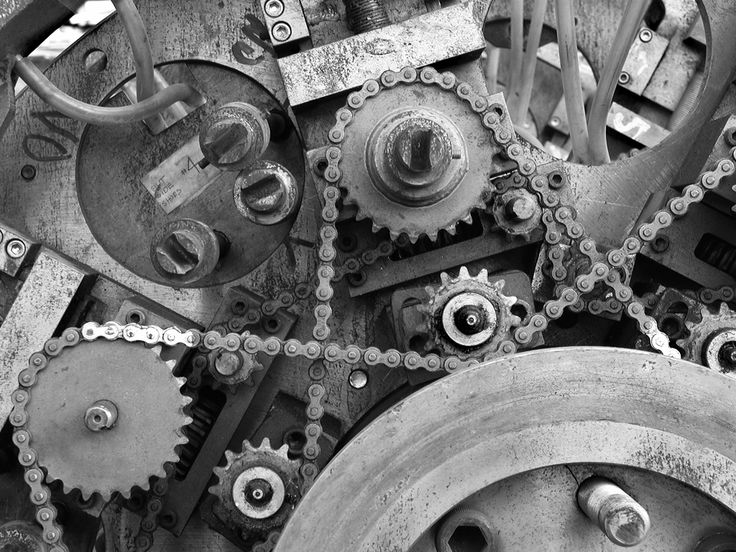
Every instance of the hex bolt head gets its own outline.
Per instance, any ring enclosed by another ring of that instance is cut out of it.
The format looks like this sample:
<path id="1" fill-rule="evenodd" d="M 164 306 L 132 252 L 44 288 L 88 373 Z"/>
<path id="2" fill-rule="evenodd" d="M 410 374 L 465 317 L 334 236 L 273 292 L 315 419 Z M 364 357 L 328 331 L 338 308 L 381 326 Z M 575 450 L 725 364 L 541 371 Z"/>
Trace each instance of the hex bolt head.
<path id="1" fill-rule="evenodd" d="M 244 363 L 241 355 L 236 352 L 230 351 L 222 351 L 216 356 L 214 364 L 216 372 L 223 376 L 227 377 L 235 375 L 240 370 Z"/>
<path id="2" fill-rule="evenodd" d="M 536 211 L 536 205 L 531 197 L 524 196 L 520 197 L 513 197 L 505 206 L 506 215 L 512 220 L 517 221 L 523 221 L 530 220 L 534 215 Z"/>
<path id="3" fill-rule="evenodd" d="M 154 236 L 151 243 L 150 254 L 153 266 L 158 273 L 173 283 L 188 285 L 197 283 L 213 273 L 225 249 L 226 240 L 205 223 L 191 219 L 180 219 L 166 223 Z"/>
<path id="4" fill-rule="evenodd" d="M 255 161 L 263 155 L 270 141 L 270 129 L 267 119 L 268 115 L 252 105 L 242 102 L 234 102 L 224 105 L 215 110 L 201 125 L 199 137 L 200 148 L 207 162 L 223 170 L 241 170 Z"/>
<path id="5" fill-rule="evenodd" d="M 264 6 L 264 10 L 265 14 L 269 17 L 274 18 L 278 17 L 282 15 L 284 11 L 284 3 L 280 0 L 268 0 Z"/>
<path id="6" fill-rule="evenodd" d="M 26 244 L 22 240 L 14 238 L 8 241 L 6 245 L 6 252 L 9 257 L 15 259 L 21 258 L 25 254 L 27 249 Z"/>
<path id="7" fill-rule="evenodd" d="M 616 545 L 628 547 L 635 546 L 643 542 L 647 535 L 651 525 L 648 513 L 641 505 L 614 483 L 606 479 L 594 476 L 587 479 L 580 484 L 577 491 L 577 503 L 589 519 L 598 525 L 612 543 Z"/>
<path id="8" fill-rule="evenodd" d="M 651 41 L 653 37 L 653 34 L 651 30 L 646 28 L 641 29 L 641 30 L 639 34 L 639 38 L 641 42 L 647 43 Z"/>
<path id="9" fill-rule="evenodd" d="M 87 428 L 91 431 L 98 432 L 98 431 L 109 430 L 114 426 L 117 421 L 118 415 L 118 410 L 116 406 L 112 401 L 106 400 L 99 400 L 85 410 L 84 421 Z"/>
<path id="10" fill-rule="evenodd" d="M 492 529 L 486 516 L 480 512 L 469 508 L 462 508 L 452 512 L 440 522 L 435 538 L 436 552 L 493 552 L 495 549 Z"/>
<path id="11" fill-rule="evenodd" d="M 284 42 L 288 40 L 291 36 L 292 32 L 291 27 L 285 22 L 279 21 L 271 28 L 271 32 L 272 36 L 276 41 L 280 42 Z"/>
<path id="12" fill-rule="evenodd" d="M 619 84 L 624 85 L 628 84 L 631 80 L 631 76 L 628 72 L 622 71 L 619 76 L 618 80 Z"/>
<path id="13" fill-rule="evenodd" d="M 235 181 L 234 188 L 234 199 L 236 207 L 243 216 L 256 224 L 265 225 L 278 224 L 293 215 L 299 203 L 299 195 L 296 179 L 286 168 L 275 162 L 260 160 L 239 174 Z"/>

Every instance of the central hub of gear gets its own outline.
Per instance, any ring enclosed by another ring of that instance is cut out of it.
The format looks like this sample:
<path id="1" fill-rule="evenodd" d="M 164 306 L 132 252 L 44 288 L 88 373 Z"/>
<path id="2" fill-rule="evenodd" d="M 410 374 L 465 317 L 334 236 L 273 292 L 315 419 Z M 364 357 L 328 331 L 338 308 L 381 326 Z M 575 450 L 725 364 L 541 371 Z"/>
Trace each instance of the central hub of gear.
<path id="1" fill-rule="evenodd" d="M 516 297 L 507 296 L 503 294 L 504 281 L 489 282 L 487 270 L 483 269 L 475 276 L 471 276 L 466 267 L 461 267 L 457 277 L 451 277 L 445 273 L 441 274 L 442 285 L 437 288 L 429 287 L 425 289 L 431 298 L 425 309 L 427 316 L 427 330 L 432 342 L 445 353 L 456 355 L 462 358 L 482 358 L 495 353 L 509 334 L 511 328 L 521 323 L 520 319 L 510 311 L 517 301 Z"/>
<path id="2" fill-rule="evenodd" d="M 177 447 L 188 442 L 181 429 L 193 421 L 183 410 L 192 399 L 181 394 L 180 389 L 186 380 L 171 374 L 175 363 L 161 359 L 161 347 L 147 348 L 142 344 L 118 341 L 83 341 L 51 358 L 33 386 L 32 397 L 27 407 L 29 432 L 33 434 L 34 446 L 48 475 L 48 481 L 61 480 L 65 493 L 77 488 L 85 499 L 97 493 L 107 502 L 116 491 L 129 498 L 133 486 L 148 490 L 151 476 L 166 477 L 164 463 L 178 461 Z"/>
<path id="3" fill-rule="evenodd" d="M 328 149 L 325 179 L 344 188 L 343 204 L 355 206 L 355 220 L 370 219 L 374 233 L 386 228 L 393 241 L 405 235 L 413 244 L 423 236 L 436 241 L 441 232 L 453 235 L 459 222 L 472 223 L 473 210 L 485 209 L 493 178 L 509 168 L 499 155 L 504 150 L 484 122 L 486 115 L 493 117 L 500 127 L 501 136 L 513 135 L 513 126 L 501 103 L 493 103 L 491 115 L 486 112 L 488 100 L 448 72 L 441 74 L 428 66 L 419 72 L 408 67 L 399 74 L 385 73 L 379 81 L 367 81 L 363 89 L 350 95 L 346 106 L 336 112 L 337 124 L 327 133 L 332 146 Z"/>
<path id="4" fill-rule="evenodd" d="M 496 328 L 497 315 L 494 305 L 490 299 L 478 293 L 471 292 L 459 294 L 448 301 L 442 312 L 442 328 L 450 340 L 460 346 L 467 347 L 477 347 L 491 338 Z"/>
<path id="5" fill-rule="evenodd" d="M 372 183 L 386 198 L 407 206 L 425 206 L 434 204 L 454 191 L 467 171 L 467 153 L 462 133 L 452 121 L 440 112 L 427 108 L 409 108 L 392 112 L 379 122 L 370 134 L 366 147 L 366 163 Z"/>

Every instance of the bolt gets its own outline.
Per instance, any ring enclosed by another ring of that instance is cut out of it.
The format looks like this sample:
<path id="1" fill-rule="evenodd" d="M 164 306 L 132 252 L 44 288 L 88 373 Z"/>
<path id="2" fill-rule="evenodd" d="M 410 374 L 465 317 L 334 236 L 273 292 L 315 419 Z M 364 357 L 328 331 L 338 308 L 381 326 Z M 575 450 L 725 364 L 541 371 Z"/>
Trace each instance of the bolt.
<path id="1" fill-rule="evenodd" d="M 257 108 L 244 102 L 234 102 L 224 105 L 213 112 L 202 124 L 199 136 L 200 147 L 207 162 L 221 169 L 228 170 L 241 170 L 255 161 L 264 153 L 270 141 L 270 129 L 266 115 Z"/>
<path id="2" fill-rule="evenodd" d="M 87 428 L 92 431 L 96 431 L 108 430 L 112 428 L 116 422 L 118 417 L 118 410 L 116 406 L 112 401 L 106 400 L 99 400 L 87 409 L 84 416 L 84 421 Z"/>
<path id="3" fill-rule="evenodd" d="M 180 219 L 168 223 L 157 232 L 151 243 L 151 257 L 152 263 L 157 272 L 169 280 L 180 284 L 189 285 L 200 281 L 213 273 L 221 257 L 227 251 L 227 241 L 223 235 L 216 232 L 210 227 L 202 222 L 191 219 Z"/>
<path id="4" fill-rule="evenodd" d="M 235 352 L 229 351 L 222 351 L 216 356 L 214 364 L 218 374 L 227 377 L 235 375 L 240 370 L 243 365 L 243 359 L 241 355 Z"/>
<path id="5" fill-rule="evenodd" d="M 435 545 L 437 552 L 491 552 L 496 549 L 493 536 L 495 532 L 486 516 L 478 511 L 465 508 L 461 508 L 449 514 L 445 519 L 441 521 L 435 536 Z"/>
<path id="6" fill-rule="evenodd" d="M 624 71 L 622 71 L 619 76 L 618 80 L 619 84 L 624 85 L 628 84 L 630 82 L 631 78 L 630 74 Z"/>
<path id="7" fill-rule="evenodd" d="M 650 518 L 645 509 L 630 496 L 612 482 L 599 477 L 592 477 L 585 480 L 579 487 L 577 491 L 577 503 L 590 520 L 596 523 L 599 527 L 614 544 L 627 547 L 639 545 L 646 537 L 650 527 Z"/>
<path id="8" fill-rule="evenodd" d="M 279 42 L 284 42 L 288 40 L 291 36 L 292 32 L 291 27 L 286 22 L 280 21 L 273 26 L 271 30 L 272 37 Z"/>
<path id="9" fill-rule="evenodd" d="M 487 323 L 486 316 L 483 310 L 477 306 L 473 305 L 465 305 L 459 309 L 454 315 L 454 322 L 457 328 L 465 335 L 473 335 L 479 333 L 485 329 Z"/>
<path id="10" fill-rule="evenodd" d="M 244 490 L 244 496 L 246 501 L 252 505 L 258 507 L 265 505 L 270 501 L 274 494 L 273 489 L 269 482 L 263 479 L 254 479 L 248 482 Z"/>
<path id="11" fill-rule="evenodd" d="M 403 167 L 414 173 L 422 173 L 430 171 L 436 163 L 437 159 L 432 159 L 437 156 L 438 148 L 433 146 L 438 138 L 431 128 L 415 128 L 409 127 L 403 131 L 395 143 L 394 148 L 395 154 L 398 160 L 402 163 Z"/>
<path id="12" fill-rule="evenodd" d="M 452 159 L 452 148 L 446 131 L 437 123 L 423 117 L 417 116 L 406 120 L 399 128 L 397 132 L 388 139 L 387 151 L 390 155 L 389 163 L 397 179 L 406 186 L 413 187 L 417 186 L 421 187 L 438 181 L 444 174 Z"/>
<path id="13" fill-rule="evenodd" d="M 349 28 L 353 30 L 354 33 L 358 34 L 388 26 L 390 23 L 385 7 L 382 0 L 344 0 Z"/>
<path id="14" fill-rule="evenodd" d="M 252 210 L 261 213 L 270 213 L 277 209 L 283 200 L 284 192 L 279 178 L 274 173 L 266 173 L 260 176 L 246 188 L 241 188 L 241 196 L 245 205 Z"/>
<path id="15" fill-rule="evenodd" d="M 266 15 L 272 18 L 278 17 L 283 14 L 284 8 L 284 3 L 280 0 L 268 0 L 264 7 L 264 11 Z"/>
<path id="16" fill-rule="evenodd" d="M 13 238 L 7 242 L 6 247 L 6 251 L 9 257 L 16 259 L 20 258 L 25 254 L 27 249 L 25 244 L 22 240 Z"/>
<path id="17" fill-rule="evenodd" d="M 641 42 L 647 43 L 651 41 L 653 37 L 653 34 L 651 30 L 646 28 L 641 29 L 641 30 L 639 34 L 639 38 Z"/>
<path id="18" fill-rule="evenodd" d="M 535 204 L 531 197 L 521 196 L 523 197 L 513 197 L 505 204 L 505 212 L 509 219 L 519 222 L 529 220 L 535 215 Z"/>
<path id="19" fill-rule="evenodd" d="M 36 176 L 37 170 L 33 165 L 25 164 L 21 169 L 21 176 L 24 180 L 29 181 L 33 180 Z"/>
<path id="20" fill-rule="evenodd" d="M 234 186 L 234 197 L 236 206 L 240 213 L 253 222 L 264 225 L 278 224 L 292 215 L 298 206 L 299 192 L 296 180 L 290 172 L 280 164 L 269 161 L 257 161 L 246 170 L 242 171 L 236 179 Z"/>
<path id="21" fill-rule="evenodd" d="M 553 116 L 549 121 L 549 126 L 553 127 L 555 128 L 560 126 L 561 124 L 561 119 L 557 116 Z"/>
<path id="22" fill-rule="evenodd" d="M 728 369 L 729 372 L 736 369 L 736 342 L 730 341 L 722 345 L 719 351 L 718 355 L 724 367 Z"/>
<path id="23" fill-rule="evenodd" d="M 352 388 L 357 389 L 361 389 L 365 387 L 368 383 L 368 376 L 365 371 L 360 369 L 356 369 L 351 372 L 349 376 L 349 383 Z"/>

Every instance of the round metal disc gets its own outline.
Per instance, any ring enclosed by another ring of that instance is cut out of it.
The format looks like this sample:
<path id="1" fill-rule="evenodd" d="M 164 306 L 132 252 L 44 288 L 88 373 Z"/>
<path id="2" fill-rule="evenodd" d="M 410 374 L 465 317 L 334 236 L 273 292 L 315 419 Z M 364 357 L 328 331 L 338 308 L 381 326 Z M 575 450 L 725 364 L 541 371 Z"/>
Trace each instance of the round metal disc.
<path id="1" fill-rule="evenodd" d="M 292 552 L 317 549 L 328 552 L 383 550 L 406 551 L 447 512 L 478 491 L 523 472 L 565 464 L 611 464 L 655 472 L 700 491 L 730 512 L 736 512 L 736 411 L 733 407 L 736 381 L 688 362 L 637 351 L 590 347 L 541 350 L 489 362 L 445 378 L 421 390 L 383 414 L 347 445 L 322 473 L 291 519 L 276 548 L 277 552 Z"/>
<path id="2" fill-rule="evenodd" d="M 163 475 L 163 462 L 179 460 L 175 450 L 176 445 L 187 441 L 178 430 L 189 421 L 182 410 L 185 399 L 179 391 L 180 384 L 173 376 L 170 368 L 155 352 L 141 344 L 122 341 L 84 342 L 64 350 L 59 356 L 51 359 L 31 390 L 31 398 L 27 408 L 29 418 L 28 429 L 32 436 L 32 446 L 38 452 L 39 464 L 47 469 L 49 479 L 61 479 L 66 490 L 78 487 L 86 497 L 97 491 L 106 499 L 116 490 L 126 494 L 136 485 L 147 488 L 150 475 Z M 115 425 L 110 430 L 90 431 L 84 423 L 85 410 L 98 400 L 112 401 L 119 412 Z"/>

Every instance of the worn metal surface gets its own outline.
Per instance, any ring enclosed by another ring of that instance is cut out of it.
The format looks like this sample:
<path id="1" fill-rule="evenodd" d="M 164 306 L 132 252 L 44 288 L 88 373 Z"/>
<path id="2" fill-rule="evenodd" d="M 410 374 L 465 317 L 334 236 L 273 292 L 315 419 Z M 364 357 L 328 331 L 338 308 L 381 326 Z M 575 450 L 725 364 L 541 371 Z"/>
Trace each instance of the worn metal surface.
<path id="1" fill-rule="evenodd" d="M 666 38 L 647 28 L 642 28 L 632 45 L 621 72 L 627 74 L 627 79 L 619 78 L 619 83 L 622 87 L 635 93 L 641 95 L 649 83 L 667 49 L 669 42 Z"/>
<path id="2" fill-rule="evenodd" d="M 548 467 L 517 475 L 496 483 L 473 495 L 459 505 L 458 509 L 472 509 L 482 512 L 494 529 L 495 545 L 494 552 L 512 552 L 520 550 L 550 550 L 570 552 L 577 550 L 590 550 L 612 552 L 626 549 L 612 544 L 597 527 L 582 514 L 575 501 L 578 484 L 591 475 L 601 476 L 613 481 L 635 497 L 650 513 L 652 523 L 646 541 L 632 550 L 658 552 L 665 550 L 673 552 L 692 552 L 702 538 L 721 531 L 728 531 L 734 522 L 734 515 L 701 493 L 684 484 L 653 472 L 603 464 L 568 464 Z M 411 552 L 431 552 L 433 530 L 429 529 L 411 548 Z"/>
<path id="3" fill-rule="evenodd" d="M 92 274 L 85 269 L 64 259 L 44 248 L 39 254 L 8 314 L 0 327 L 0 350 L 4 351 L 0 359 L 0 426 L 4 425 L 12 407 L 10 396 L 13 390 L 17 389 L 19 372 L 27 367 L 30 355 L 42 348 L 45 341 L 53 335 L 71 304 L 86 284 L 91 283 Z"/>
<path id="4" fill-rule="evenodd" d="M 670 133 L 668 130 L 648 120 L 627 108 L 615 102 L 612 105 L 607 117 L 607 127 L 625 136 L 641 146 L 648 147 L 655 147 L 667 137 Z"/>
<path id="5" fill-rule="evenodd" d="M 463 0 L 445 9 L 434 11 L 421 18 L 411 19 L 377 30 L 364 33 L 278 60 L 280 69 L 291 105 L 297 106 L 354 88 L 387 70 L 398 70 L 408 65 L 416 67 L 432 64 L 486 48 L 481 29 L 481 24 L 491 0 Z"/>
<path id="6" fill-rule="evenodd" d="M 48 107 L 33 94 L 26 92 L 18 97 L 16 116 L 0 144 L 0 155 L 4 169 L 0 175 L 3 217 L 16 228 L 23 230 L 46 245 L 74 258 L 80 258 L 101 274 L 200 323 L 208 324 L 222 298 L 223 292 L 220 288 L 184 291 L 152 283 L 132 273 L 107 254 L 91 233 L 84 219 L 75 190 L 76 157 L 83 128 L 81 124 L 49 112 Z M 216 3 L 203 5 L 193 0 L 182 3 L 174 11 L 164 2 L 137 2 L 147 26 L 154 58 L 157 63 L 182 59 L 206 59 L 255 79 L 282 103 L 286 98 L 274 58 L 252 40 L 253 32 L 248 17 L 258 13 L 259 6 L 230 1 L 219 7 Z M 107 69 L 99 74 L 79 71 L 89 48 L 106 52 L 127 51 L 125 32 L 116 17 L 86 35 L 80 45 L 56 61 L 45 74 L 69 95 L 95 103 L 103 100 L 120 82 L 134 74 L 133 60 L 126 55 L 109 57 Z M 289 248 L 282 246 L 275 255 L 249 278 L 241 280 L 266 295 L 272 294 L 273 277 L 266 277 L 269 266 L 293 262 Z M 295 221 L 295 233 L 307 240 L 314 240 L 314 219 L 308 214 Z M 292 278 L 307 277 L 307 259 L 300 254 Z M 26 181 L 20 175 L 25 164 L 36 169 L 34 179 Z M 252 58 L 243 58 L 245 47 L 252 48 Z M 179 31 L 187 28 L 187 40 L 183 40 Z"/>
<path id="7" fill-rule="evenodd" d="M 732 492 L 736 473 L 736 441 L 728 438 L 736 424 L 732 403 L 736 382 L 693 364 L 648 353 L 601 348 L 568 348 L 531 352 L 483 364 L 438 381 L 393 407 L 362 432 L 334 459 L 301 504 L 276 547 L 277 552 L 294 552 L 319 548 L 324 551 L 407 550 L 448 510 L 487 486 L 526 471 L 562 464 L 608 463 L 655 472 L 703 492 L 733 515 L 736 511 L 736 493 Z M 381 473 L 381 477 L 366 479 L 364 473 Z"/>
<path id="8" fill-rule="evenodd" d="M 202 494 L 205 490 L 212 474 L 212 470 L 218 463 L 250 406 L 274 361 L 273 357 L 263 358 L 263 369 L 253 374 L 251 385 L 241 385 L 232 392 L 226 391 L 221 410 L 209 419 L 208 431 L 194 451 L 194 457 L 187 460 L 188 467 L 183 475 L 170 482 L 162 513 L 172 512 L 173 523 L 167 525 L 166 529 L 177 535 L 182 533 L 195 510 Z M 232 316 L 232 304 L 236 301 L 244 301 L 247 308 L 259 308 L 263 299 L 252 293 L 230 290 L 215 317 L 213 324 L 225 324 Z M 282 312 L 274 315 L 280 322 L 278 331 L 275 335 L 284 338 L 289 335 L 296 321 L 296 317 L 288 313 Z"/>

